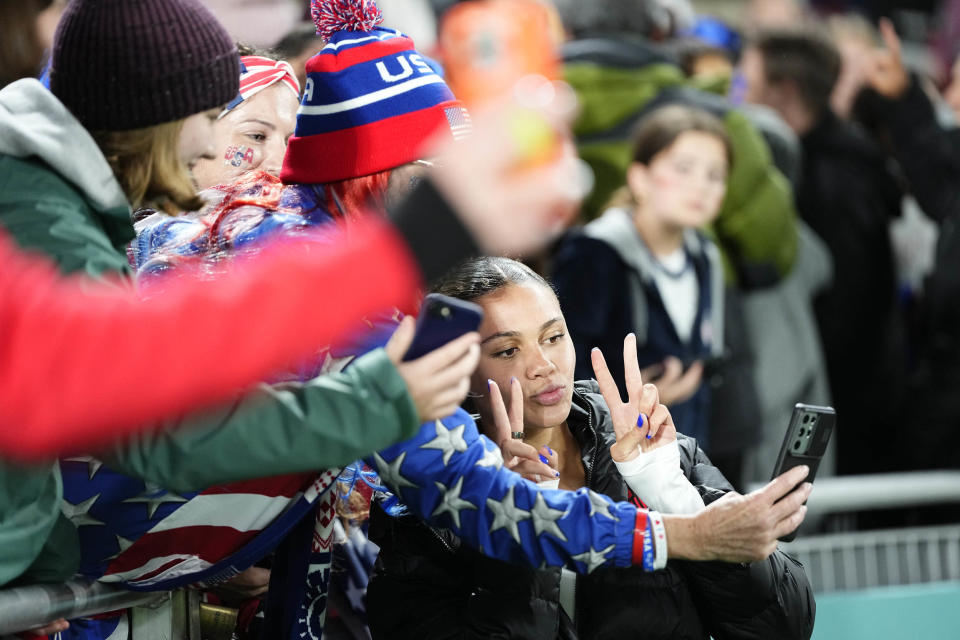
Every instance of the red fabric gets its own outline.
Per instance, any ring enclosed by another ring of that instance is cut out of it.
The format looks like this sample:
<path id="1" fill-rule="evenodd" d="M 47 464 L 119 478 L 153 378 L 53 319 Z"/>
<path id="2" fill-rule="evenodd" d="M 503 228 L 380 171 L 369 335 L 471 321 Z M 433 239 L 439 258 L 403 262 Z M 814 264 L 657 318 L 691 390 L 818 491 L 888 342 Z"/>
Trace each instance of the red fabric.
<path id="1" fill-rule="evenodd" d="M 447 101 L 431 107 L 378 120 L 370 123 L 320 134 L 293 136 L 289 140 L 280 175 L 284 184 L 303 184 L 326 183 L 363 176 L 398 167 L 421 158 L 425 142 L 437 139 L 454 140 L 445 109 L 463 107 L 459 101 Z"/>
<path id="2" fill-rule="evenodd" d="M 406 52 L 416 53 L 413 41 L 407 37 L 394 37 L 386 40 L 372 41 L 379 33 L 370 34 L 353 33 L 357 38 L 370 37 L 371 41 L 364 46 L 357 46 L 344 49 L 335 53 L 321 53 L 313 56 L 304 64 L 307 74 L 314 72 L 337 72 L 354 65 L 385 57 L 394 54 Z"/>
<path id="3" fill-rule="evenodd" d="M 632 550 L 632 561 L 634 565 L 639 566 L 643 565 L 644 540 L 647 527 L 647 511 L 637 510 L 637 515 L 634 530 L 634 534 Z"/>
<path id="4" fill-rule="evenodd" d="M 274 247 L 215 283 L 181 277 L 159 299 L 143 302 L 129 289 L 59 275 L 47 261 L 20 252 L 0 233 L 0 401 L 0 453 L 7 456 L 38 459 L 102 445 L 141 428 L 137 425 L 224 400 L 350 330 L 362 316 L 396 307 L 411 311 L 420 285 L 418 270 L 403 241 L 387 225 L 370 220 L 353 227 L 343 242 L 310 252 L 309 242 Z"/>

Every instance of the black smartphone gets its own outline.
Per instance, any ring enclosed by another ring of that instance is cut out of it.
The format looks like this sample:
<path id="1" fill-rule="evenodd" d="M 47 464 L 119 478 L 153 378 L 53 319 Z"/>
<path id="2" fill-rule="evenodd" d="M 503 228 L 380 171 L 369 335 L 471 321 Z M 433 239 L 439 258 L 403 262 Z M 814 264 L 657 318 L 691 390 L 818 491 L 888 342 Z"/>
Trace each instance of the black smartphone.
<path id="1" fill-rule="evenodd" d="M 483 318 L 482 308 L 478 305 L 432 292 L 425 297 L 418 317 L 413 341 L 403 359 L 407 361 L 418 358 L 469 332 L 477 330 Z"/>
<path id="2" fill-rule="evenodd" d="M 834 408 L 796 403 L 771 478 L 773 479 L 792 468 L 801 465 L 808 465 L 810 472 L 803 482 L 813 482 L 821 460 L 825 452 L 836 423 L 836 414 Z M 780 538 L 781 541 L 789 542 L 796 537 L 796 530 Z"/>

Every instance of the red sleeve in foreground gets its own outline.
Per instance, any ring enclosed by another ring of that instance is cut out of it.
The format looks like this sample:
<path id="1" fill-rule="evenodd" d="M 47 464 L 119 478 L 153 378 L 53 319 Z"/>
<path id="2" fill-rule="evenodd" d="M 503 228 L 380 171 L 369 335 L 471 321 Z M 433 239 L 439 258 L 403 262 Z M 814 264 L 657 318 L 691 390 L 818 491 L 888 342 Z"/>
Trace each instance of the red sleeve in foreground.
<path id="1" fill-rule="evenodd" d="M 20 253 L 6 237 L 0 237 L 0 414 L 0 454 L 22 458 L 48 457 L 67 451 L 97 446 L 132 432 L 142 424 L 220 401 L 330 342 L 352 328 L 362 316 L 395 307 L 410 309 L 420 284 L 418 270 L 405 244 L 388 225 L 369 221 L 336 244 L 285 241 L 215 282 L 179 277 L 157 300 L 141 301 L 132 290 L 59 275 L 47 261 Z"/>

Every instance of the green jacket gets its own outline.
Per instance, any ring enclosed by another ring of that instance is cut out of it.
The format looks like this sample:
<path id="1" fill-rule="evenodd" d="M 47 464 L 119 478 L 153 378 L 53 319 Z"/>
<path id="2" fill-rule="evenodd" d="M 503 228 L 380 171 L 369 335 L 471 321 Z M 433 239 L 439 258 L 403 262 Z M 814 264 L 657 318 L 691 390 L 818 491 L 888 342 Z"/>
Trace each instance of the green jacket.
<path id="1" fill-rule="evenodd" d="M 722 208 L 711 230 L 721 249 L 727 280 L 748 288 L 773 284 L 790 272 L 796 259 L 798 243 L 795 208 L 790 184 L 772 162 L 770 151 L 761 134 L 746 116 L 717 96 L 694 89 L 679 68 L 642 41 L 625 37 L 612 37 L 576 41 L 565 46 L 565 76 L 579 98 L 580 112 L 574 127 L 580 156 L 594 169 L 595 187 L 584 205 L 584 217 L 591 219 L 601 214 L 615 190 L 625 184 L 626 170 L 631 161 L 630 135 L 635 124 L 655 105 L 676 102 L 702 107 L 721 116 L 731 140 L 734 159 Z"/>
<path id="2" fill-rule="evenodd" d="M 198 490 L 212 484 L 340 466 L 415 433 L 420 423 L 404 382 L 382 349 L 359 358 L 346 373 L 325 376 L 306 383 L 258 388 L 230 405 L 191 416 L 114 448 L 106 457 L 119 470 L 176 491 Z M 53 95 L 34 80 L 22 80 L 0 90 L 0 222 L 20 244 L 48 254 L 65 273 L 112 274 L 129 275 L 123 246 L 134 236 L 128 203 L 94 140 Z M 57 465 L 16 466 L 0 462 L 0 583 L 63 580 L 74 573 L 80 555 L 75 528 L 60 515 L 62 487 Z"/>

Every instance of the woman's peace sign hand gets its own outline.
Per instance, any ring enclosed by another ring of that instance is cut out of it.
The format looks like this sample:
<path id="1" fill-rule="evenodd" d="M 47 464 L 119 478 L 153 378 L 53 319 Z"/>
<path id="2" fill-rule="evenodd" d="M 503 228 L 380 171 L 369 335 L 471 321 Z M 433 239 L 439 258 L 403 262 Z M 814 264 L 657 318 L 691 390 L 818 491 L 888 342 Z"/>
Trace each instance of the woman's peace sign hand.
<path id="1" fill-rule="evenodd" d="M 532 446 L 523 442 L 522 435 L 524 430 L 523 419 L 523 391 L 518 378 L 512 378 L 510 389 L 510 407 L 508 411 L 499 387 L 495 381 L 488 380 L 491 410 L 494 418 L 496 441 L 501 450 L 505 467 L 519 473 L 526 479 L 536 482 L 555 478 L 559 476 L 557 469 L 558 461 L 557 454 L 545 446 L 539 451 Z M 513 436 L 520 433 L 520 437 Z"/>
<path id="2" fill-rule="evenodd" d="M 591 351 L 592 365 L 603 396 L 610 411 L 617 441 L 611 448 L 611 455 L 615 462 L 624 462 L 637 457 L 639 449 L 645 452 L 665 445 L 676 440 L 676 429 L 668 409 L 659 403 L 659 395 L 655 384 L 643 384 L 639 368 L 635 335 L 631 333 L 624 339 L 624 374 L 628 397 L 628 402 L 622 402 L 616 383 L 609 371 L 602 353 L 597 347 Z"/>

